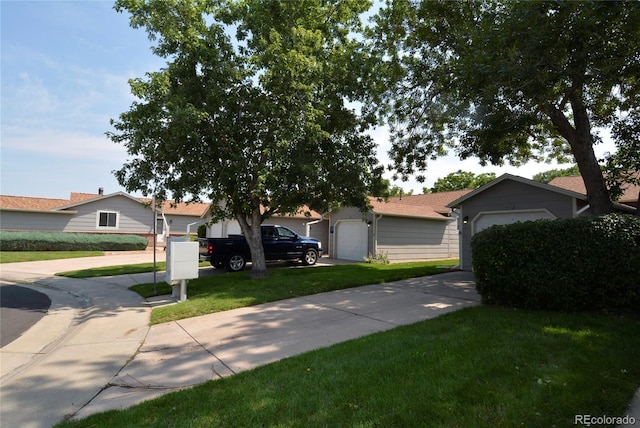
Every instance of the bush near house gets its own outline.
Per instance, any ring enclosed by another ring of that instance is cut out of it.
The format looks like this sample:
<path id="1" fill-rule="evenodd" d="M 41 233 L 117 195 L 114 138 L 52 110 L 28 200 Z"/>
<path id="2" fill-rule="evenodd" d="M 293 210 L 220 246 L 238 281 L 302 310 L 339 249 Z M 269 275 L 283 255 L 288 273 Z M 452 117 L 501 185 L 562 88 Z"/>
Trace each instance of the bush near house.
<path id="1" fill-rule="evenodd" d="M 197 237 L 200 238 L 206 238 L 206 224 L 202 224 L 198 226 L 197 233 Z"/>
<path id="2" fill-rule="evenodd" d="M 142 250 L 146 249 L 148 242 L 145 238 L 134 235 L 104 234 L 74 233 L 52 232 L 20 232 L 0 231 L 0 251 L 123 251 Z"/>
<path id="3" fill-rule="evenodd" d="M 473 254 L 473 266 L 478 291 L 482 298 L 483 303 L 531 309 L 545 309 L 569 311 L 584 311 L 640 313 L 640 216 L 611 214 L 606 216 L 552 220 L 543 220 L 491 227 L 474 235 L 471 242 Z"/>

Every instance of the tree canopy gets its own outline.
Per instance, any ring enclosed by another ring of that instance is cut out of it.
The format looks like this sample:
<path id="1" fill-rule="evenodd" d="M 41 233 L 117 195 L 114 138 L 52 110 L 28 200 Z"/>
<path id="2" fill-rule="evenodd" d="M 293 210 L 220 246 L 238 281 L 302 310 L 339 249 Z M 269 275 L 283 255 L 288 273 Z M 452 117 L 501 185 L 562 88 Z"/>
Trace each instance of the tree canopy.
<path id="1" fill-rule="evenodd" d="M 521 164 L 529 160 L 556 159 L 566 162 L 568 154 L 573 156 L 585 183 L 588 201 L 595 213 L 610 212 L 612 205 L 593 146 L 601 140 L 596 129 L 615 129 L 612 135 L 619 147 L 638 147 L 638 140 L 624 140 L 640 124 L 640 2 L 483 1 L 475 2 L 393 0 L 375 16 L 375 44 L 385 59 L 378 67 L 378 74 L 388 77 L 382 96 L 370 104 L 383 107 L 381 111 L 390 118 L 393 146 L 390 154 L 398 175 L 405 177 L 425 169 L 430 160 L 452 149 L 462 158 L 477 156 L 482 164 Z M 630 164 L 639 164 L 637 156 Z"/>
<path id="2" fill-rule="evenodd" d="M 543 172 L 536 174 L 532 177 L 534 181 L 536 181 L 544 183 L 548 183 L 557 177 L 561 177 L 574 176 L 580 175 L 580 173 L 577 166 L 561 169 L 553 169 Z"/>
<path id="3" fill-rule="evenodd" d="M 135 28 L 144 28 L 154 43 L 153 52 L 168 61 L 165 67 L 130 81 L 131 89 L 137 100 L 112 123 L 116 131 L 107 134 L 113 141 L 126 146 L 130 159 L 114 174 L 126 189 L 165 198 L 170 194 L 177 201 L 211 200 L 213 219 L 236 218 L 251 247 L 254 271 L 266 271 L 260 238 L 260 223 L 273 215 L 292 213 L 304 206 L 323 213 L 340 204 L 365 208 L 368 203 L 367 195 L 376 195 L 383 187 L 374 142 L 365 132 L 373 122 L 372 117 L 364 115 L 351 103 L 362 99 L 362 86 L 359 82 L 367 56 L 356 36 L 361 30 L 360 15 L 370 7 L 370 2 L 359 0 L 329 2 L 316 0 L 280 1 L 260 0 L 117 0 L 115 10 L 130 13 L 130 23 Z"/>
<path id="4" fill-rule="evenodd" d="M 433 187 L 429 189 L 427 188 L 423 189 L 425 193 L 433 192 L 431 193 L 468 189 L 474 189 L 480 187 L 496 178 L 496 173 L 482 173 L 477 175 L 473 172 L 458 170 L 457 172 L 449 173 L 446 177 L 440 178 L 436 180 Z"/>

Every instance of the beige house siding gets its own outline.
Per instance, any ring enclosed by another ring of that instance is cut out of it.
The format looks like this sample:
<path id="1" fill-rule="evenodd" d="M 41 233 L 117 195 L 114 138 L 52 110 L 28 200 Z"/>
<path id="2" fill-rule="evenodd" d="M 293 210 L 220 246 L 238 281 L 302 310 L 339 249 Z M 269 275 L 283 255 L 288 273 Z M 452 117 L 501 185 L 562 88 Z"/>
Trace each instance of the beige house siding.
<path id="1" fill-rule="evenodd" d="M 121 192 L 109 195 L 72 193 L 69 200 L 57 199 L 22 197 L 0 195 L 0 229 L 12 231 L 31 231 L 130 234 L 142 236 L 149 240 L 149 246 L 153 243 L 153 214 L 149 204 L 150 200 L 138 199 Z M 200 216 L 207 210 L 208 204 L 180 204 L 174 207 L 168 201 L 164 207 L 166 220 L 170 222 L 170 231 L 172 235 L 184 235 L 187 231 L 187 224 L 195 222 L 190 232 L 196 233 L 198 223 L 204 221 Z M 99 212 L 117 213 L 117 227 L 99 227 Z M 163 222 L 161 216 L 158 212 L 157 234 L 163 233 Z"/>
<path id="2" fill-rule="evenodd" d="M 114 196 L 112 197 L 98 200 L 94 202 L 89 202 L 73 207 L 77 213 L 66 226 L 64 232 L 93 232 L 143 234 L 152 233 L 153 214 L 150 208 L 126 196 Z M 118 214 L 118 225 L 116 228 L 98 227 L 98 213 L 102 211 L 105 212 L 114 212 Z"/>
<path id="3" fill-rule="evenodd" d="M 413 260 L 427 260 L 451 258 L 457 258 L 459 249 L 456 220 L 440 221 L 435 220 L 427 221 L 418 219 L 395 217 L 382 217 L 377 223 L 377 252 L 386 254 L 390 261 Z"/>
<path id="4" fill-rule="evenodd" d="M 355 208 L 346 208 L 331 215 L 331 239 L 330 254 L 336 254 L 340 259 L 340 251 L 337 247 L 337 236 L 340 232 L 340 227 L 350 222 L 363 222 L 368 224 L 368 238 L 367 253 L 372 255 L 385 253 L 390 261 L 429 260 L 452 258 L 458 258 L 459 251 L 457 223 L 455 217 L 447 218 L 417 217 L 379 214 L 371 211 L 364 213 Z"/>
<path id="5" fill-rule="evenodd" d="M 34 212 L 20 211 L 2 210 L 0 213 L 0 226 L 2 230 L 15 231 L 28 231 L 32 230 L 47 231 L 60 231 L 64 230 L 74 214 L 70 212 L 51 214 L 52 213 Z"/>

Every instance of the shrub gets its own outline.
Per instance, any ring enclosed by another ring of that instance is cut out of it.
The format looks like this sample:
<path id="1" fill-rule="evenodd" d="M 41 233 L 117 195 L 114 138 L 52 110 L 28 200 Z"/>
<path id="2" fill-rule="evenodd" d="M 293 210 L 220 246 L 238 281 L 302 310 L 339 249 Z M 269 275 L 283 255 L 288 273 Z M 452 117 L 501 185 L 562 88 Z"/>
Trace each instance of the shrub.
<path id="1" fill-rule="evenodd" d="M 380 252 L 373 255 L 369 252 L 368 256 L 363 259 L 364 263 L 386 265 L 390 263 L 387 253 L 381 252 Z"/>
<path id="2" fill-rule="evenodd" d="M 121 251 L 142 250 L 146 249 L 148 242 L 145 238 L 134 235 L 104 234 L 75 233 L 53 232 L 18 232 L 0 231 L 0 251 Z"/>
<path id="3" fill-rule="evenodd" d="M 197 237 L 200 238 L 206 238 L 206 224 L 202 224 L 198 226 L 197 233 Z"/>
<path id="4" fill-rule="evenodd" d="M 551 220 L 543 220 L 491 227 L 473 236 L 471 243 L 473 254 L 473 265 L 477 289 L 484 303 L 524 308 L 575 311 L 583 310 L 609 312 L 619 311 L 640 313 L 640 217 L 632 215 L 611 214 L 606 216 Z"/>

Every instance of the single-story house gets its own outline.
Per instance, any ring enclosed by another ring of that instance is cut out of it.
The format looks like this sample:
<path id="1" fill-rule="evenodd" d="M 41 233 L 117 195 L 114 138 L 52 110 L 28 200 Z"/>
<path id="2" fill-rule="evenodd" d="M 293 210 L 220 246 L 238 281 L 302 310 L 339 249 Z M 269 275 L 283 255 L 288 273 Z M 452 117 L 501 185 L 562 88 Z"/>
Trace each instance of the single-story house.
<path id="1" fill-rule="evenodd" d="M 97 194 L 79 193 L 71 193 L 70 199 L 58 199 L 0 195 L 0 226 L 1 230 L 21 231 L 77 232 L 94 233 L 131 234 L 143 236 L 153 243 L 153 225 L 156 220 L 156 234 L 161 235 L 183 235 L 187 233 L 195 233 L 198 225 L 203 223 L 210 204 L 189 204 L 183 203 L 175 204 L 166 200 L 156 216 L 152 213 L 151 200 L 147 198 L 137 198 L 122 192 L 106 194 L 100 188 Z"/>
<path id="2" fill-rule="evenodd" d="M 452 192 L 444 192 L 422 195 L 408 196 L 392 198 L 388 201 L 380 201 L 370 197 L 372 208 L 364 213 L 356 208 L 346 208 L 331 214 L 330 221 L 329 252 L 333 258 L 360 261 L 371 255 L 384 254 L 390 261 L 415 260 L 427 260 L 457 258 L 459 251 L 459 243 L 456 217 L 454 212 L 445 206 L 454 199 L 469 192 L 469 190 Z"/>
<path id="3" fill-rule="evenodd" d="M 524 221 L 543 219 L 572 218 L 582 215 L 590 215 L 590 210 L 584 188 L 572 190 L 555 185 L 542 183 L 509 174 L 505 174 L 492 181 L 460 197 L 449 203 L 448 207 L 457 210 L 460 221 L 460 265 L 463 270 L 472 270 L 471 236 L 493 225 L 501 225 Z M 615 203 L 616 209 L 625 212 L 635 212 L 634 208 L 625 204 Z"/>

